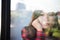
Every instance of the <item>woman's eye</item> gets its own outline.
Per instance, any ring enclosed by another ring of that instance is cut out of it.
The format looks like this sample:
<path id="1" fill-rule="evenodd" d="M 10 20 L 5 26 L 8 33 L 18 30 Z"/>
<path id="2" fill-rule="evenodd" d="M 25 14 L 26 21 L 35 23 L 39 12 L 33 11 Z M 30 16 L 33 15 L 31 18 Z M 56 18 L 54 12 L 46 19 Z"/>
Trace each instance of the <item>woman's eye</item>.
<path id="1" fill-rule="evenodd" d="M 40 14 L 40 16 L 43 16 L 43 14 Z"/>
<path id="2" fill-rule="evenodd" d="M 49 16 L 56 16 L 53 14 L 49 14 Z"/>

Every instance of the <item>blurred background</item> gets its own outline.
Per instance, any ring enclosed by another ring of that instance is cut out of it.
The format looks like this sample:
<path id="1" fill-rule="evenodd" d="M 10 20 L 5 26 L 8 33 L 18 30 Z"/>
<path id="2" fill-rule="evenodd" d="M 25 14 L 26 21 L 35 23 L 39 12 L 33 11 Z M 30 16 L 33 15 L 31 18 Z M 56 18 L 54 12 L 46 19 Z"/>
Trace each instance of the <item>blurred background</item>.
<path id="1" fill-rule="evenodd" d="M 33 13 L 34 10 L 42 10 L 46 12 L 51 12 L 51 11 L 55 12 L 60 11 L 60 2 L 59 4 L 60 0 L 11 0 L 11 10 L 10 8 L 11 12 L 11 23 L 10 28 L 11 26 L 11 32 L 10 33 L 11 35 L 10 36 L 11 40 L 22 40 L 21 36 L 21 32 L 22 28 L 25 28 L 23 27 L 28 26 L 30 21 L 31 21 L 31 17 Z M 59 20 L 60 22 L 60 15 L 58 13 Z"/>

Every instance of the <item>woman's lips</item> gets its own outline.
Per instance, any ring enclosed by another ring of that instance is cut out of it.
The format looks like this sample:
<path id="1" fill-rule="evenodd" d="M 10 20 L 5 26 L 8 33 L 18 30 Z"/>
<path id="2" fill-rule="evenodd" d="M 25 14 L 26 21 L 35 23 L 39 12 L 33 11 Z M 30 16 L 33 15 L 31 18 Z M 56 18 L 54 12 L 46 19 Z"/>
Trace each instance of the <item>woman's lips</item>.
<path id="1" fill-rule="evenodd" d="M 40 25 L 43 26 L 49 26 L 50 25 L 49 22 L 40 22 Z"/>
<path id="2" fill-rule="evenodd" d="M 48 25 L 49 25 L 49 23 L 45 24 Z"/>

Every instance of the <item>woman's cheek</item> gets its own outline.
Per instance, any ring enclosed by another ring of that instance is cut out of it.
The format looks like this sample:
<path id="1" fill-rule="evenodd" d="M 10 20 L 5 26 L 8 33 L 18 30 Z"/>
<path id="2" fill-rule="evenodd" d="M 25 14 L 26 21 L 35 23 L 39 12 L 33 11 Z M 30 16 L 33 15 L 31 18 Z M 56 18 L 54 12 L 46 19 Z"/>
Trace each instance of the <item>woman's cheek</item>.
<path id="1" fill-rule="evenodd" d="M 53 22 L 54 20 L 55 22 L 55 18 L 53 17 L 49 17 L 49 21 Z"/>
<path id="2" fill-rule="evenodd" d="M 41 17 L 39 17 L 39 21 L 42 22 L 43 20 L 43 18 Z"/>
<path id="3" fill-rule="evenodd" d="M 49 17 L 49 24 L 51 25 L 55 24 L 55 18 L 53 17 Z"/>

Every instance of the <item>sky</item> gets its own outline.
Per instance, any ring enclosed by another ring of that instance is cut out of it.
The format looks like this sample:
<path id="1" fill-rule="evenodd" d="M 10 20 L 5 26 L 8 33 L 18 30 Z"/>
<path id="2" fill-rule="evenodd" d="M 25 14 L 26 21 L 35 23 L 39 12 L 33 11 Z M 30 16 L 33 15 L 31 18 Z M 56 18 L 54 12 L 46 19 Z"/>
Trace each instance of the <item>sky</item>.
<path id="1" fill-rule="evenodd" d="M 26 5 L 26 10 L 33 10 L 31 11 L 38 10 L 42 10 L 47 12 L 50 11 L 59 11 L 60 9 L 60 2 L 59 4 L 60 0 L 11 0 L 11 10 L 16 10 L 16 7 L 17 3 L 22 3 Z"/>

